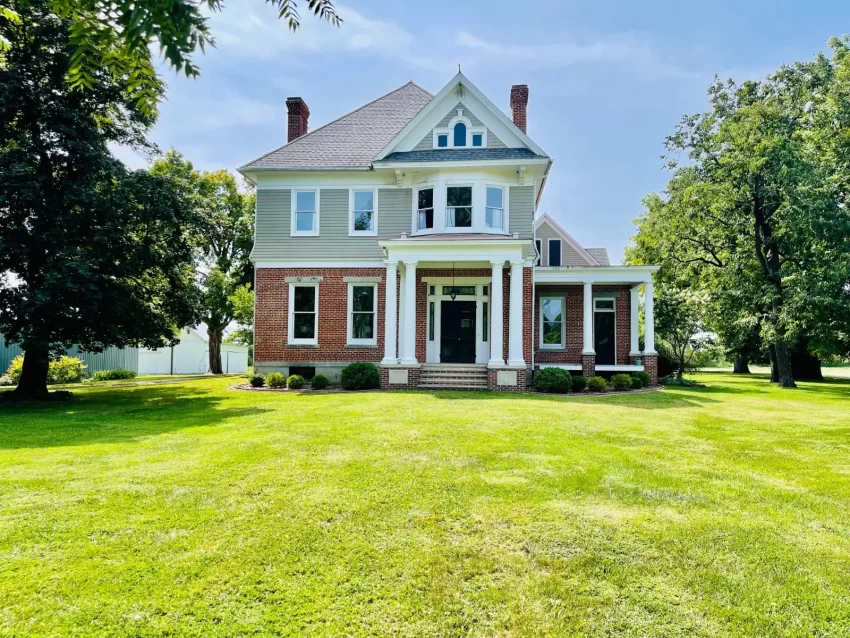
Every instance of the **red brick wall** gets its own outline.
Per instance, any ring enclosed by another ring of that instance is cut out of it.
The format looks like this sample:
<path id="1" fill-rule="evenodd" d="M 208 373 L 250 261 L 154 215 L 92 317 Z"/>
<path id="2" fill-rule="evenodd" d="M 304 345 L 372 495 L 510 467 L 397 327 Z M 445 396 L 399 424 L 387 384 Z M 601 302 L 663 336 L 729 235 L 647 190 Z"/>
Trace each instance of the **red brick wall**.
<path id="1" fill-rule="evenodd" d="M 282 361 L 299 362 L 321 362 L 380 361 L 383 357 L 385 289 L 384 281 L 386 270 L 382 268 L 263 268 L 256 271 L 255 359 L 258 363 Z M 287 346 L 289 284 L 284 279 L 293 276 L 322 276 L 323 280 L 319 285 L 319 296 L 318 347 Z M 347 319 L 348 285 L 343 279 L 350 276 L 381 277 L 377 287 L 378 299 L 377 324 L 377 347 L 347 347 Z"/>
<path id="2" fill-rule="evenodd" d="M 580 364 L 583 347 L 583 308 L 584 298 L 582 285 L 541 285 L 537 284 L 534 303 L 535 319 L 533 323 L 535 356 L 535 363 L 565 363 Z M 539 350 L 539 311 L 541 295 L 566 293 L 567 335 L 567 351 L 557 351 Z M 628 286 L 601 286 L 593 286 L 593 292 L 619 293 L 616 302 L 616 313 L 617 364 L 623 365 L 631 363 L 629 356 L 630 346 L 630 295 Z"/>

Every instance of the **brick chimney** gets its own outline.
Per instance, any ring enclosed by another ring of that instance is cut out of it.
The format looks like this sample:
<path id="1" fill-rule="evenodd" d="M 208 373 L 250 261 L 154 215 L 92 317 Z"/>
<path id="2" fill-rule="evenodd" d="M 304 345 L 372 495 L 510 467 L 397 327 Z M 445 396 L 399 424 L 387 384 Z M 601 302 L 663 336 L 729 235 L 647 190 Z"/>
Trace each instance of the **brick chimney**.
<path id="1" fill-rule="evenodd" d="M 512 118 L 515 125 L 525 133 L 527 133 L 527 108 L 529 93 L 528 85 L 513 85 L 511 89 L 510 98 L 510 104 L 512 111 Z"/>
<path id="2" fill-rule="evenodd" d="M 288 137 L 287 142 L 291 142 L 307 133 L 308 129 L 308 120 L 310 112 L 305 101 L 300 97 L 288 97 L 286 101 L 288 112 Z"/>

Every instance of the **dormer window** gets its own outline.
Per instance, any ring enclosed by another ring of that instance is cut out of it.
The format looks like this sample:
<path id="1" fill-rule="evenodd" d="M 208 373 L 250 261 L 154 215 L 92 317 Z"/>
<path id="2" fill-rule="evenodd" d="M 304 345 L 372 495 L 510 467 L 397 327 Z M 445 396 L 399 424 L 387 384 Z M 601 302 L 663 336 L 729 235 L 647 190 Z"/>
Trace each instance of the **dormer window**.
<path id="1" fill-rule="evenodd" d="M 448 134 L 441 134 L 437 136 L 437 148 L 448 148 Z"/>
<path id="2" fill-rule="evenodd" d="M 466 145 L 467 129 L 466 125 L 462 122 L 457 122 L 454 127 L 454 147 L 465 147 Z"/>
<path id="3" fill-rule="evenodd" d="M 472 146 L 475 147 L 481 147 L 483 143 L 483 135 L 479 133 L 476 133 L 472 135 Z"/>

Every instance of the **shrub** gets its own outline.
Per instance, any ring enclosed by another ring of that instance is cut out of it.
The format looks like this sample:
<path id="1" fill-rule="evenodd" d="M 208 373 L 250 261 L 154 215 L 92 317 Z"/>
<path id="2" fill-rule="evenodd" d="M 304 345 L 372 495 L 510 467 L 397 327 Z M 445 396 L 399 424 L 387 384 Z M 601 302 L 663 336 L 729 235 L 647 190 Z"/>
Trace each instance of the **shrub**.
<path id="1" fill-rule="evenodd" d="M 99 381 L 120 380 L 133 379 L 138 375 L 134 371 L 126 369 L 122 369 L 107 370 L 102 370 L 96 371 L 92 376 L 93 381 Z"/>
<path id="2" fill-rule="evenodd" d="M 593 376 L 588 379 L 587 385 L 591 392 L 604 392 L 607 388 L 607 384 L 606 380 L 602 377 L 598 376 Z"/>
<path id="3" fill-rule="evenodd" d="M 580 392 L 584 390 L 587 386 L 587 378 L 581 375 L 577 375 L 575 376 L 571 376 L 572 392 Z"/>
<path id="4" fill-rule="evenodd" d="M 614 389 L 619 391 L 623 391 L 631 389 L 632 385 L 632 379 L 630 375 L 621 373 L 622 374 L 614 374 L 611 379 L 611 384 Z"/>
<path id="5" fill-rule="evenodd" d="M 534 373 L 532 380 L 532 387 L 536 392 L 553 393 L 569 393 L 571 386 L 571 380 L 569 375 L 565 370 L 558 368 L 551 367 L 538 370 Z"/>
<path id="6" fill-rule="evenodd" d="M 632 374 L 632 378 L 639 379 L 643 387 L 647 387 L 651 385 L 651 377 L 649 373 L 645 371 L 640 371 Z"/>
<path id="7" fill-rule="evenodd" d="M 300 375 L 294 374 L 289 376 L 286 383 L 288 388 L 294 390 L 301 389 L 305 387 L 306 383 L 305 379 Z"/>
<path id="8" fill-rule="evenodd" d="M 0 376 L 0 387 L 4 387 L 16 385 L 12 378 L 11 377 L 7 375 L 2 375 L 4 376 Z"/>
<path id="9" fill-rule="evenodd" d="M 262 387 L 265 383 L 265 379 L 263 375 L 259 374 L 253 374 L 249 376 L 249 384 L 253 387 L 258 388 Z"/>
<path id="10" fill-rule="evenodd" d="M 696 387 L 702 388 L 707 387 L 703 384 L 689 379 L 680 379 L 674 376 L 669 376 L 659 379 L 659 383 L 664 386 Z"/>
<path id="11" fill-rule="evenodd" d="M 310 385 L 313 390 L 319 390 L 326 389 L 329 385 L 329 380 L 326 376 L 322 375 L 315 375 L 312 379 Z"/>
<path id="12" fill-rule="evenodd" d="M 350 364 L 344 368 L 341 373 L 341 383 L 342 387 L 348 390 L 355 390 L 374 389 L 380 387 L 380 378 L 378 369 L 374 364 L 366 362 L 356 362 Z"/>
<path id="13" fill-rule="evenodd" d="M 14 386 L 19 383 L 23 365 L 23 356 L 18 354 L 10 363 L 5 376 L 9 377 L 12 381 Z"/>
<path id="14" fill-rule="evenodd" d="M 267 375 L 265 380 L 268 387 L 273 388 L 285 388 L 287 384 L 286 377 L 282 373 L 278 372 L 272 372 Z"/>
<path id="15" fill-rule="evenodd" d="M 633 375 L 631 377 L 631 388 L 637 390 L 637 389 L 641 389 L 644 387 L 642 382 L 640 378 L 638 378 Z"/>
<path id="16" fill-rule="evenodd" d="M 82 360 L 76 357 L 63 356 L 58 359 L 49 363 L 48 380 L 48 384 L 57 384 L 80 383 L 84 375 L 84 371 L 87 367 Z"/>

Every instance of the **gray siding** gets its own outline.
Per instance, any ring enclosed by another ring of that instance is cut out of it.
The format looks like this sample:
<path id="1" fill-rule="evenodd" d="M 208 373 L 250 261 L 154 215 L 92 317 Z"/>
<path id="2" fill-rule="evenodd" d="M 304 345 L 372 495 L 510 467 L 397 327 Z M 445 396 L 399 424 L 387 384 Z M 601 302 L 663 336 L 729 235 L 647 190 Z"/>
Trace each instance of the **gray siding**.
<path id="1" fill-rule="evenodd" d="M 434 128 L 445 128 L 449 123 L 452 118 L 456 116 L 458 108 L 463 108 L 463 113 L 470 121 L 474 127 L 485 126 L 481 120 L 471 111 L 459 102 L 455 107 L 451 109 L 439 123 Z M 434 148 L 433 132 L 428 132 L 413 150 L 430 150 Z M 493 133 L 488 128 L 487 135 L 487 144 L 489 148 L 506 148 L 506 145 Z"/>
<path id="2" fill-rule="evenodd" d="M 95 371 L 121 368 L 138 371 L 138 348 L 122 348 L 110 347 L 102 353 L 82 352 L 76 344 L 65 352 L 68 356 L 81 358 L 87 367 L 85 374 L 90 377 Z M 0 377 L 5 373 L 13 359 L 23 353 L 19 345 L 15 344 L 6 344 L 5 339 L 0 334 Z"/>
<path id="3" fill-rule="evenodd" d="M 511 186 L 509 189 L 509 231 L 512 233 L 519 233 L 520 239 L 531 239 L 533 235 L 534 205 L 534 186 Z"/>
<path id="4" fill-rule="evenodd" d="M 0 335 L 0 376 L 5 374 L 12 360 L 23 353 L 19 345 L 15 344 L 7 344 L 3 335 Z"/>
<path id="5" fill-rule="evenodd" d="M 561 239 L 561 266 L 586 266 L 590 265 L 588 261 L 563 239 L 559 233 L 546 222 L 544 221 L 537 229 L 535 238 L 542 240 L 541 250 L 542 256 L 540 266 L 549 266 L 549 239 Z"/>
<path id="6" fill-rule="evenodd" d="M 254 260 L 320 260 L 346 258 L 357 259 L 383 259 L 383 252 L 377 243 L 379 239 L 398 238 L 401 232 L 410 232 L 412 223 L 412 189 L 387 188 L 378 190 L 378 237 L 352 237 L 348 235 L 349 189 L 321 189 L 319 199 L 319 237 L 290 237 L 291 193 L 289 189 L 257 191 L 256 238 L 253 254 Z"/>

